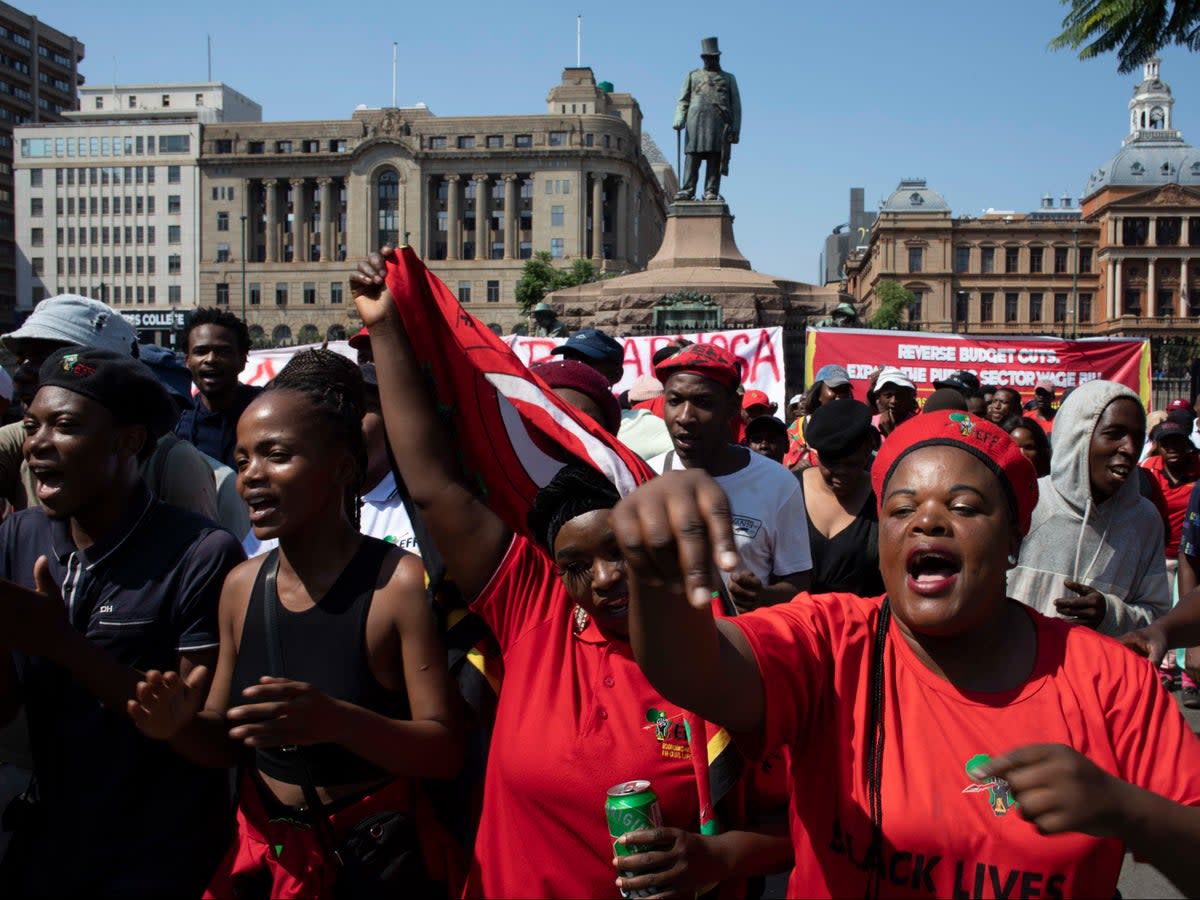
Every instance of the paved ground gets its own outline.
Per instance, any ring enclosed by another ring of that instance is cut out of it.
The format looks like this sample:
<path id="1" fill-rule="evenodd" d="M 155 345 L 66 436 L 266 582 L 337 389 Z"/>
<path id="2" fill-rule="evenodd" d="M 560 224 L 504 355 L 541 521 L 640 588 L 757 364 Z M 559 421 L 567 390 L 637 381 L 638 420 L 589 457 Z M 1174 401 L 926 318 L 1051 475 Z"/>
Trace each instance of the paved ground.
<path id="1" fill-rule="evenodd" d="M 15 725 L 0 730 L 0 810 L 26 786 L 29 775 L 23 716 Z M 1183 898 L 1181 894 L 1152 867 L 1134 862 L 1131 857 L 1127 857 L 1118 885 L 1122 897 L 1128 900 L 1149 900 L 1153 898 Z M 786 897 L 786 877 L 781 875 L 769 879 L 764 897 L 773 900 Z M 1182 712 L 1194 731 L 1200 733 L 1200 710 L 1189 710 L 1181 707 Z M 0 856 L 7 844 L 7 835 L 0 832 Z"/>

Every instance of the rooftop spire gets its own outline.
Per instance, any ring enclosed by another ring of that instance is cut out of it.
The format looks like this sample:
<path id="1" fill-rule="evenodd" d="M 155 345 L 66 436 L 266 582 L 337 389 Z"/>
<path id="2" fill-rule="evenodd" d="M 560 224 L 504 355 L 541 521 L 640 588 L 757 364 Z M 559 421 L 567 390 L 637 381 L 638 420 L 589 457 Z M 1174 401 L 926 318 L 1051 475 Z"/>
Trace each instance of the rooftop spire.
<path id="1" fill-rule="evenodd" d="M 1128 105 L 1130 112 L 1130 132 L 1124 141 L 1125 146 L 1135 141 L 1176 142 L 1183 140 L 1181 134 L 1172 128 L 1171 119 L 1174 100 L 1170 88 L 1160 77 L 1161 58 L 1153 55 L 1143 66 L 1143 79 L 1134 89 L 1133 96 Z"/>

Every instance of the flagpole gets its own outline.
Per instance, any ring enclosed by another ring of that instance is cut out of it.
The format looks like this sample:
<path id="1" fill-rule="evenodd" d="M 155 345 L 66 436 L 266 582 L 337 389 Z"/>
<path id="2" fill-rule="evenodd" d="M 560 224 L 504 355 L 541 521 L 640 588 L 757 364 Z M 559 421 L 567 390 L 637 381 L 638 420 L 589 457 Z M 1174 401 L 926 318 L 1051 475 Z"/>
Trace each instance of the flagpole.
<path id="1" fill-rule="evenodd" d="M 392 98 L 391 107 L 396 109 L 397 99 L 397 71 L 398 49 L 398 42 L 393 42 L 392 73 Z"/>

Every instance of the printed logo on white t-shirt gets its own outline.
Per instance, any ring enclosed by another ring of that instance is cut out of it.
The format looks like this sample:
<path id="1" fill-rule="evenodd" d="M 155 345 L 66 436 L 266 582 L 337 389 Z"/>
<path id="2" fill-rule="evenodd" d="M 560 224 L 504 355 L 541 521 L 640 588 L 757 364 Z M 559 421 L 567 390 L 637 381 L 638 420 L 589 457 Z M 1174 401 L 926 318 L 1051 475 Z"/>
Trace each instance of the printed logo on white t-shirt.
<path id="1" fill-rule="evenodd" d="M 732 518 L 732 525 L 735 536 L 741 536 L 752 540 L 757 535 L 763 524 L 761 520 L 751 517 L 734 515 Z"/>

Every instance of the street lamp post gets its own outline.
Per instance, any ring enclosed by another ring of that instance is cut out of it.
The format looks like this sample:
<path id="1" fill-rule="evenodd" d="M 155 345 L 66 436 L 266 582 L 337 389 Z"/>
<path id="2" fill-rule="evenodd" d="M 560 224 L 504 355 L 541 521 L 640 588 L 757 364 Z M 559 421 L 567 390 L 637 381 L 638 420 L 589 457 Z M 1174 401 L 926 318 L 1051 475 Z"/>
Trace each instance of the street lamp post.
<path id="1" fill-rule="evenodd" d="M 244 214 L 240 216 L 241 226 L 241 284 L 242 306 L 242 318 L 244 323 L 248 325 L 247 319 L 246 280 L 246 242 L 245 229 L 247 216 Z"/>

